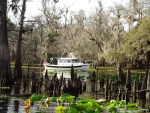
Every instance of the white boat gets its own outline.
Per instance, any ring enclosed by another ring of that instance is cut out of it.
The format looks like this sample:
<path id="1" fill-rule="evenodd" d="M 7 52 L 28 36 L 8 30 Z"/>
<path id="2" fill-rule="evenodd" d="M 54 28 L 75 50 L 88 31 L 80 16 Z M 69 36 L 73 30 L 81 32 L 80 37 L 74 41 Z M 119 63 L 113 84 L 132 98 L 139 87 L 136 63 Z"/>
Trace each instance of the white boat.
<path id="1" fill-rule="evenodd" d="M 73 66 L 74 70 L 87 71 L 87 70 L 90 66 L 90 64 L 80 62 L 77 58 L 76 59 L 75 53 L 71 53 L 70 52 L 69 57 L 63 57 L 58 59 L 58 63 L 56 65 L 54 64 L 49 63 L 45 62 L 44 64 L 45 70 L 62 71 L 70 71 L 72 66 Z"/>

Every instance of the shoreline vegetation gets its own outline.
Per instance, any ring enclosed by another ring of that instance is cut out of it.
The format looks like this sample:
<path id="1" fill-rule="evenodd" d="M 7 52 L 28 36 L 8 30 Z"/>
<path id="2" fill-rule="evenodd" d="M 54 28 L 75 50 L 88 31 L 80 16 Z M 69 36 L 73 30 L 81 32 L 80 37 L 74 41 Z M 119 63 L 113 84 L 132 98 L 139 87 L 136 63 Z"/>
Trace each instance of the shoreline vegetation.
<path id="1" fill-rule="evenodd" d="M 89 66 L 91 67 L 87 70 L 89 71 L 98 70 L 103 70 L 106 71 L 104 70 L 111 71 L 117 71 L 117 66 L 100 66 L 96 67 L 96 70 L 93 66 Z M 42 65 L 38 64 L 34 64 L 32 65 L 27 63 L 23 63 L 22 66 L 23 67 L 37 68 L 41 68 L 39 67 L 43 68 L 45 67 L 41 64 Z M 146 69 L 146 67 L 130 67 L 131 71 L 136 71 L 137 70 L 142 71 Z M 15 62 L 12 62 L 10 63 L 12 68 L 13 67 L 15 66 Z M 123 67 L 123 70 L 126 70 L 127 68 L 128 67 Z"/>
<path id="2" fill-rule="evenodd" d="M 86 71 L 90 74 L 88 75 L 91 76 L 94 70 L 95 72 L 99 77 L 100 75 L 100 73 L 107 72 L 113 72 L 115 76 L 117 73 L 118 75 L 118 71 L 117 66 L 100 66 L 95 69 L 93 66 L 89 66 L 91 67 Z M 130 68 L 130 73 L 133 75 L 138 75 L 143 74 L 141 75 L 145 74 L 146 70 L 145 72 L 146 68 L 140 68 L 132 67 L 134 68 Z M 42 69 L 39 71 L 44 70 L 44 66 L 41 64 L 42 65 L 38 64 L 34 65 L 30 65 L 27 63 L 23 63 L 22 68 L 39 69 L 37 68 Z M 126 75 L 128 71 L 127 72 L 127 67 L 126 67 L 121 70 L 123 70 L 123 74 Z M 11 67 L 14 68 L 15 64 L 14 66 L 14 62 L 11 62 Z"/>

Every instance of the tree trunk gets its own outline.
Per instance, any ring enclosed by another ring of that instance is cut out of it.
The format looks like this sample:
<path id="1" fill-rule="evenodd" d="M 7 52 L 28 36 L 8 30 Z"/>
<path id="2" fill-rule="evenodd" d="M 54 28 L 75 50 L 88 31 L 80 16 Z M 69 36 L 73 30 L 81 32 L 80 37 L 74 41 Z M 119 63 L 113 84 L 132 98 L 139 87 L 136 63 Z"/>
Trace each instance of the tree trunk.
<path id="1" fill-rule="evenodd" d="M 10 54 L 8 41 L 7 32 L 7 22 L 6 18 L 7 19 L 6 15 L 7 7 L 7 0 L 0 0 L 0 76 L 2 76 L 7 79 L 6 80 L 7 85 L 11 85 L 13 82 L 12 73 L 11 75 L 10 59 Z"/>
<path id="2" fill-rule="evenodd" d="M 148 70 L 149 69 L 150 61 L 150 51 L 147 51 L 146 54 L 147 66 Z"/>
<path id="3" fill-rule="evenodd" d="M 147 85 L 147 89 L 150 89 L 150 68 L 148 68 L 148 74 Z M 146 99 L 149 105 L 150 103 L 150 92 L 147 91 L 146 94 Z"/>
<path id="4" fill-rule="evenodd" d="M 21 13 L 20 24 L 19 36 L 18 40 L 17 49 L 15 63 L 14 75 L 15 79 L 18 79 L 22 78 L 22 68 L 21 65 L 22 67 L 21 58 L 21 47 L 22 43 L 21 45 L 22 41 L 22 37 L 23 25 L 24 21 L 23 23 L 24 19 L 24 16 L 26 8 L 26 0 L 23 0 L 23 4 Z"/>
<path id="5" fill-rule="evenodd" d="M 150 52 L 149 50 L 146 54 L 147 62 L 148 73 L 147 82 L 147 89 L 150 89 L 150 69 L 149 65 L 150 61 Z M 150 103 L 150 92 L 147 91 L 146 94 L 146 99 L 149 105 Z"/>
<path id="6" fill-rule="evenodd" d="M 122 66 L 121 65 L 119 61 L 117 67 L 118 72 L 119 82 L 124 83 L 126 83 L 126 79 L 124 75 L 123 74 Z"/>

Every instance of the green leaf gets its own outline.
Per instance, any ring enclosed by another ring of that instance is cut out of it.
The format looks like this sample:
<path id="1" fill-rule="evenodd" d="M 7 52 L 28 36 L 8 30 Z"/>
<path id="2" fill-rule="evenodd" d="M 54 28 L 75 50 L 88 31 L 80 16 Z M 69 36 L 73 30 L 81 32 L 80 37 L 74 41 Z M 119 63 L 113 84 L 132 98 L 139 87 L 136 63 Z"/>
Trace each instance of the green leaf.
<path id="1" fill-rule="evenodd" d="M 31 102 L 33 102 L 33 103 L 40 100 L 44 98 L 46 98 L 48 97 L 41 94 L 37 94 L 39 95 L 32 94 L 34 95 L 31 95 L 30 100 L 31 98 Z"/>
<path id="2" fill-rule="evenodd" d="M 55 108 L 56 112 L 57 113 L 64 113 L 64 110 L 67 109 L 62 106 L 58 106 Z"/>
<path id="3" fill-rule="evenodd" d="M 103 111 L 99 108 L 96 108 L 94 113 L 99 113 Z"/>
<path id="4" fill-rule="evenodd" d="M 107 109 L 107 112 L 112 112 L 110 113 L 115 112 L 116 113 L 117 112 L 117 108 L 113 106 L 109 106 Z"/>
<path id="5" fill-rule="evenodd" d="M 130 110 L 134 110 L 138 109 L 138 103 L 128 103 L 127 105 L 127 109 Z"/>
<path id="6" fill-rule="evenodd" d="M 70 101 L 76 97 L 74 96 L 73 96 L 67 93 L 62 94 L 59 98 L 60 101 L 63 101 L 64 100 L 69 102 Z"/>
<path id="7" fill-rule="evenodd" d="M 127 107 L 137 107 L 138 105 L 138 103 L 129 103 L 128 102 Z"/>
<path id="8" fill-rule="evenodd" d="M 79 113 L 77 109 L 73 108 L 72 107 L 68 113 Z"/>
<path id="9" fill-rule="evenodd" d="M 57 97 L 51 97 L 51 101 L 53 102 L 57 102 Z"/>
<path id="10" fill-rule="evenodd" d="M 85 113 L 95 113 L 95 111 L 91 109 L 89 110 L 85 110 Z"/>

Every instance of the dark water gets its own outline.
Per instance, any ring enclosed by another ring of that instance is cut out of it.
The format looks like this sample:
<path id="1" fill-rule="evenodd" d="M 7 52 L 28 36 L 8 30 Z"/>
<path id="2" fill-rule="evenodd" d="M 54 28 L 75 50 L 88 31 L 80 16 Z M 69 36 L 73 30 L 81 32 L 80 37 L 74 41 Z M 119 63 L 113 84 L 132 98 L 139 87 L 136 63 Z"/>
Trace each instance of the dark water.
<path id="1" fill-rule="evenodd" d="M 25 107 L 24 104 L 25 98 L 17 98 L 19 97 L 16 98 L 12 97 L 14 98 L 4 99 L 0 99 L 1 103 L 0 104 L 0 113 L 28 113 L 28 112 L 25 111 Z M 35 105 L 37 104 L 33 105 L 30 107 L 30 112 L 29 113 L 35 113 L 39 111 L 40 110 L 39 105 Z"/>
<path id="2" fill-rule="evenodd" d="M 31 105 L 30 110 L 29 112 L 26 111 L 25 108 L 24 101 L 25 103 L 25 100 L 30 96 L 23 96 L 26 94 L 31 94 L 31 75 L 34 70 L 36 72 L 36 76 L 42 76 L 43 74 L 44 69 L 43 68 L 39 69 L 41 68 L 30 68 L 28 73 L 28 69 L 26 68 L 24 68 L 23 71 L 23 75 L 25 75 L 27 76 L 29 72 L 29 77 L 28 82 L 27 80 L 28 85 L 25 92 L 22 90 L 24 90 L 23 87 L 23 82 L 21 82 L 21 84 L 16 83 L 12 89 L 13 90 L 6 90 L 6 91 L 1 89 L 0 92 L 1 95 L 0 100 L 0 113 L 36 113 L 39 111 L 41 111 L 47 113 L 55 113 L 55 108 L 57 105 L 57 103 L 51 103 L 49 108 L 40 108 L 39 102 L 38 102 L 33 105 Z M 100 71 L 99 73 L 98 71 L 99 75 L 116 75 L 116 72 L 112 71 Z M 87 78 L 90 74 L 86 72 L 85 72 L 80 75 L 82 76 L 86 76 Z M 6 98 L 6 93 L 9 96 L 7 97 Z M 21 95 L 22 96 L 17 96 L 17 95 Z M 22 81 L 24 80 L 19 80 Z M 41 93 L 44 94 L 46 93 Z M 89 96 L 91 96 L 90 94 Z M 88 97 L 88 94 L 87 95 Z"/>
<path id="3" fill-rule="evenodd" d="M 23 68 L 23 76 L 24 74 L 27 78 L 28 73 L 29 73 L 29 79 L 27 80 L 27 84 L 28 84 L 26 89 L 24 93 L 23 82 L 23 78 L 21 81 L 20 79 L 21 83 L 21 84 L 16 82 L 10 91 L 10 89 L 0 89 L 0 95 L 1 93 L 0 102 L 0 113 L 37 113 L 38 111 L 42 111 L 46 113 L 55 113 L 55 108 L 57 103 L 51 103 L 51 107 L 44 109 L 45 108 L 40 108 L 40 103 L 37 103 L 33 105 L 31 105 L 30 110 L 30 112 L 27 112 L 25 109 L 25 103 L 24 105 L 25 100 L 29 98 L 28 94 L 31 94 L 31 75 L 34 70 L 36 74 L 36 76 L 43 76 L 43 73 L 44 69 L 42 68 L 43 69 L 35 68 L 31 68 L 30 67 L 29 72 L 27 71 L 29 70 L 25 68 L 24 70 Z M 82 76 L 84 75 L 88 76 L 88 74 L 89 73 L 85 72 L 80 75 Z M 42 93 L 42 94 L 46 94 L 44 93 L 46 92 Z"/>
<path id="4" fill-rule="evenodd" d="M 42 74 L 43 73 L 39 73 L 43 71 L 43 67 L 42 69 L 36 68 L 31 68 L 30 67 L 29 72 L 27 68 L 23 68 L 23 76 L 24 74 L 27 78 L 28 73 L 29 75 L 29 79 L 27 81 L 27 87 L 24 93 L 23 83 L 23 79 L 16 82 L 15 82 L 14 86 L 10 89 L 8 89 L 0 88 L 0 113 L 29 113 L 25 111 L 25 103 L 24 105 L 25 100 L 29 98 L 30 95 L 28 94 L 31 94 L 31 77 L 30 77 L 32 72 L 34 71 L 36 72 L 36 76 L 41 76 Z M 39 109 L 37 106 L 38 105 L 34 105 L 30 107 L 30 113 L 35 113 L 40 110 Z M 12 69 L 13 71 L 13 68 Z"/>
<path id="5" fill-rule="evenodd" d="M 22 98 L 12 97 L 10 98 L 1 98 L 0 101 L 1 101 L 0 106 L 0 113 L 27 113 L 25 112 L 24 111 L 24 106 L 25 108 L 24 104 L 24 100 L 26 99 Z"/>

